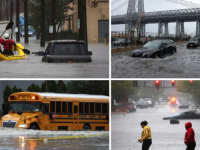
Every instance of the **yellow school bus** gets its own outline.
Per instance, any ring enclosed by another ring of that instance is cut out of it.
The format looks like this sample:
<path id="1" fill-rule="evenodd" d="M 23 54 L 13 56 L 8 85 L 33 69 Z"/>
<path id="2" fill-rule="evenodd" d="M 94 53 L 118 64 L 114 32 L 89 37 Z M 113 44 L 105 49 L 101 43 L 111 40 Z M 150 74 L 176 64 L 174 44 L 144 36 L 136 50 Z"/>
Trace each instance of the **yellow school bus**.
<path id="1" fill-rule="evenodd" d="M 43 130 L 109 130 L 109 97 L 105 96 L 94 95 L 76 94 L 69 94 L 47 93 L 25 92 L 18 92 L 20 93 L 15 93 L 9 96 L 9 113 L 1 118 L 1 127 L 18 128 L 28 129 Z"/>

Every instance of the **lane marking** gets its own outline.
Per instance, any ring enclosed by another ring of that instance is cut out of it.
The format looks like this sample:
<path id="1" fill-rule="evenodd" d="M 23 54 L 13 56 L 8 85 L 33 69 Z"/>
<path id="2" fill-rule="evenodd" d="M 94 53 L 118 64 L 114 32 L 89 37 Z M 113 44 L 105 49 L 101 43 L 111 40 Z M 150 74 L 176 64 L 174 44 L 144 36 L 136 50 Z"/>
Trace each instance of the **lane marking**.
<path id="1" fill-rule="evenodd" d="M 31 139 L 21 139 L 18 141 L 22 141 L 35 140 L 42 140 L 47 139 L 48 140 L 63 139 L 70 139 L 79 138 L 94 137 L 101 136 L 110 135 L 107 133 L 103 134 L 91 135 L 86 135 L 72 136 L 57 137 L 45 138 Z"/>

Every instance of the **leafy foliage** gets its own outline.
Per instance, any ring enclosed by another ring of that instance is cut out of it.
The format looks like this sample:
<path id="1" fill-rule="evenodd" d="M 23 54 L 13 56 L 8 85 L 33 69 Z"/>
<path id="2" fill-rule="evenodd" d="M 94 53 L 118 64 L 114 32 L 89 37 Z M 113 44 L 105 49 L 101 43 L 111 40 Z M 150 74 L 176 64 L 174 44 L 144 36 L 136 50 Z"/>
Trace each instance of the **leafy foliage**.
<path id="1" fill-rule="evenodd" d="M 72 2 L 74 0 L 56 0 L 56 4 L 55 8 L 56 8 L 55 22 L 57 26 L 57 27 L 56 31 L 58 32 L 60 28 L 64 23 L 65 22 L 66 14 L 65 12 L 67 12 L 69 8 L 68 5 L 68 4 Z M 36 38 L 39 39 L 40 35 L 41 16 L 40 9 L 40 5 L 35 5 L 31 3 L 29 3 L 29 16 L 30 16 L 29 20 L 29 24 L 33 26 L 36 32 Z M 52 9 L 52 0 L 45 0 L 45 18 L 46 34 L 46 38 L 50 37 L 49 36 L 49 26 L 51 25 L 51 21 Z M 34 0 L 37 2 L 35 3 L 40 3 L 41 0 Z"/>
<path id="2" fill-rule="evenodd" d="M 109 82 L 107 81 L 72 81 L 68 83 L 66 89 L 67 89 L 67 93 L 78 94 L 87 94 L 104 95 L 109 96 Z"/>
<path id="3" fill-rule="evenodd" d="M 191 94 L 193 98 L 196 102 L 200 104 L 200 98 L 199 100 L 200 96 L 200 81 L 196 81 L 196 80 L 192 82 L 186 80 L 184 81 L 178 81 L 176 85 L 176 87 L 177 91 L 185 93 L 187 93 Z"/>
<path id="4" fill-rule="evenodd" d="M 132 81 L 112 81 L 112 103 L 113 105 L 114 99 L 118 101 L 119 102 L 121 98 L 123 98 L 127 97 L 132 94 L 134 94 L 135 90 L 135 89 L 132 84 Z"/>
<path id="5" fill-rule="evenodd" d="M 18 92 L 22 92 L 22 89 L 20 88 L 18 89 L 15 85 L 12 90 L 12 88 L 11 88 L 7 85 L 5 88 L 4 92 L 3 93 L 4 103 L 2 108 L 3 110 L 3 115 L 8 114 L 9 106 L 8 99 L 11 94 Z"/>

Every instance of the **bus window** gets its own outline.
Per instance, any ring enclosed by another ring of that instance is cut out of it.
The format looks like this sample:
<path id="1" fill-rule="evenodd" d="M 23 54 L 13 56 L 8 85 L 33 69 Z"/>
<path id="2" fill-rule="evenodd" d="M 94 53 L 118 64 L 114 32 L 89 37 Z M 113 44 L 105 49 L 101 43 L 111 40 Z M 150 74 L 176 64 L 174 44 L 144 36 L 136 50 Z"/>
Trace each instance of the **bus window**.
<path id="1" fill-rule="evenodd" d="M 95 113 L 101 113 L 101 103 L 95 103 Z"/>
<path id="2" fill-rule="evenodd" d="M 107 104 L 108 103 L 102 103 L 102 113 L 108 113 Z"/>
<path id="3" fill-rule="evenodd" d="M 89 113 L 89 102 L 85 102 L 85 111 L 83 112 L 88 113 Z"/>
<path id="4" fill-rule="evenodd" d="M 43 114 L 48 114 L 49 112 L 49 104 L 45 103 L 43 105 Z"/>
<path id="5" fill-rule="evenodd" d="M 68 113 L 72 113 L 72 102 L 68 102 Z"/>
<path id="6" fill-rule="evenodd" d="M 56 113 L 61 113 L 61 101 L 57 101 L 56 104 Z"/>
<path id="7" fill-rule="evenodd" d="M 51 101 L 50 104 L 50 112 L 55 112 L 55 101 Z"/>
<path id="8" fill-rule="evenodd" d="M 76 104 L 74 107 L 74 112 L 75 114 L 78 113 L 78 106 Z"/>
<path id="9" fill-rule="evenodd" d="M 79 102 L 79 113 L 83 113 L 83 102 Z"/>
<path id="10" fill-rule="evenodd" d="M 66 106 L 67 102 L 62 102 L 62 113 L 66 113 L 66 109 L 67 111 L 66 107 L 67 108 Z"/>
<path id="11" fill-rule="evenodd" d="M 90 113 L 94 113 L 94 103 L 90 103 Z"/>

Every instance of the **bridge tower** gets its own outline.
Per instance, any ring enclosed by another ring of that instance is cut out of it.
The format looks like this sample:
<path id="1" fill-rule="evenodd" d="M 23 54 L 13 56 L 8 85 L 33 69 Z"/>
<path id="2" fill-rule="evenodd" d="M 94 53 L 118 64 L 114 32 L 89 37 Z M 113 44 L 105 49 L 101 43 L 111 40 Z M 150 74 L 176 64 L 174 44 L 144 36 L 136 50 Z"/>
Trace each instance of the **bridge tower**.
<path id="1" fill-rule="evenodd" d="M 131 31 L 132 31 L 136 24 L 136 22 L 133 22 L 133 19 L 135 19 L 139 18 L 140 14 L 144 11 L 144 0 L 129 0 L 128 6 L 126 19 L 125 24 L 125 31 L 127 35 L 131 35 Z M 141 36 L 139 37 L 144 37 L 145 35 L 145 24 L 139 24 L 137 28 L 138 33 L 138 37 Z"/>
<path id="2" fill-rule="evenodd" d="M 196 25 L 196 36 L 200 37 L 200 20 L 198 19 L 197 18 Z"/>
<path id="3" fill-rule="evenodd" d="M 133 24 L 133 20 L 132 22 L 134 16 L 136 12 L 136 0 L 129 0 L 128 6 L 126 19 L 125 24 L 125 31 L 126 35 L 131 35 L 131 32 L 134 26 Z"/>

